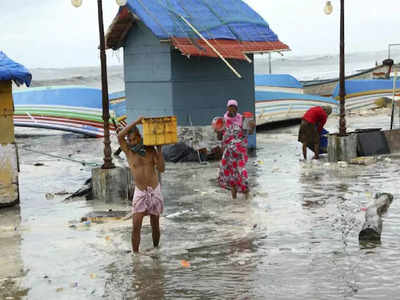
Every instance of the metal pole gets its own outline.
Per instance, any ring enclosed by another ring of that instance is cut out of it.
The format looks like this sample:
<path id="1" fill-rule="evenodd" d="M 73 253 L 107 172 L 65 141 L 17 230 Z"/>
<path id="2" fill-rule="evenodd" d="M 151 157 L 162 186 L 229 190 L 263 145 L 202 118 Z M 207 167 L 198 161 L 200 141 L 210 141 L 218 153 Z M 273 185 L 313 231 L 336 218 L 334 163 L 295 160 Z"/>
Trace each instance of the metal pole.
<path id="1" fill-rule="evenodd" d="M 104 28 L 103 21 L 102 0 L 98 0 L 98 18 L 99 26 L 100 48 L 101 71 L 102 89 L 102 104 L 104 135 L 104 163 L 102 167 L 104 169 L 111 169 L 115 167 L 112 162 L 110 141 L 109 124 L 109 120 L 110 116 L 109 111 L 108 85 L 107 80 L 107 67 L 106 62 L 105 43 Z"/>
<path id="2" fill-rule="evenodd" d="M 271 52 L 268 53 L 269 57 L 269 74 L 272 74 L 271 57 Z"/>
<path id="3" fill-rule="evenodd" d="M 345 23 L 344 18 L 345 16 L 344 11 L 345 9 L 344 4 L 344 0 L 341 0 L 340 24 L 340 72 L 339 76 L 340 86 L 340 93 L 339 91 L 340 99 L 340 108 L 339 131 L 339 136 L 346 136 L 346 131 L 345 108 L 345 93 L 346 95 L 345 88 Z"/>

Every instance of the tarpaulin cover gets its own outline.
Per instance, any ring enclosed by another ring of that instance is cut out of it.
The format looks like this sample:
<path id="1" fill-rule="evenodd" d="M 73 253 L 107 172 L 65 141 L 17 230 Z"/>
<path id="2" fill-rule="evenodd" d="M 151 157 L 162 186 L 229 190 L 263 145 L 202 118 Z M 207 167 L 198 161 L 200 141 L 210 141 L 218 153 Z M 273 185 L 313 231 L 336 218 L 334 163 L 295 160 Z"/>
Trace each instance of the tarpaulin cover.
<path id="1" fill-rule="evenodd" d="M 367 92 L 382 90 L 393 90 L 393 79 L 373 79 L 371 80 L 347 80 L 345 84 L 346 95 L 351 95 L 351 94 Z M 337 84 L 332 96 L 335 98 L 339 96 L 339 84 Z M 396 80 L 396 89 L 400 89 L 400 80 Z"/>
<path id="2" fill-rule="evenodd" d="M 130 10 L 141 19 L 144 23 L 159 39 L 180 38 L 198 38 L 194 31 L 182 20 L 181 15 L 185 18 L 207 39 L 223 39 L 244 41 L 271 42 L 275 42 L 279 41 L 277 35 L 270 29 L 268 24 L 265 20 L 246 4 L 240 0 L 128 0 L 127 5 Z"/>
<path id="3" fill-rule="evenodd" d="M 11 80 L 15 81 L 18 85 L 26 84 L 28 86 L 30 85 L 32 77 L 31 73 L 22 65 L 18 63 L 15 62 L 9 58 L 8 58 L 4 52 L 0 51 L 0 80 Z"/>

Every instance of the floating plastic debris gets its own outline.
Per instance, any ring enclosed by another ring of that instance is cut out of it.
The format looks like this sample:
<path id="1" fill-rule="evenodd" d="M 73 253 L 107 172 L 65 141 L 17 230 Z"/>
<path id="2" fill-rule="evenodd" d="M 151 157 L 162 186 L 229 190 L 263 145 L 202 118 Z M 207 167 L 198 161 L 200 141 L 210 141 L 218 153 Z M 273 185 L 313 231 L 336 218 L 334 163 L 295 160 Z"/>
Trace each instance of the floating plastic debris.
<path id="1" fill-rule="evenodd" d="M 57 287 L 56 292 L 61 292 L 65 289 L 63 288 L 58 288 Z"/>
<path id="2" fill-rule="evenodd" d="M 92 273 L 91 272 L 90 277 L 91 279 L 95 279 L 97 277 L 96 274 Z"/>
<path id="3" fill-rule="evenodd" d="M 346 168 L 348 165 L 348 163 L 344 161 L 339 161 L 338 160 L 337 165 L 342 168 Z"/>
<path id="4" fill-rule="evenodd" d="M 189 262 L 185 260 L 181 260 L 181 266 L 185 268 L 189 268 L 190 266 L 190 262 Z"/>
<path id="5" fill-rule="evenodd" d="M 55 195 L 51 193 L 46 193 L 45 196 L 47 200 L 49 200 L 54 199 Z"/>

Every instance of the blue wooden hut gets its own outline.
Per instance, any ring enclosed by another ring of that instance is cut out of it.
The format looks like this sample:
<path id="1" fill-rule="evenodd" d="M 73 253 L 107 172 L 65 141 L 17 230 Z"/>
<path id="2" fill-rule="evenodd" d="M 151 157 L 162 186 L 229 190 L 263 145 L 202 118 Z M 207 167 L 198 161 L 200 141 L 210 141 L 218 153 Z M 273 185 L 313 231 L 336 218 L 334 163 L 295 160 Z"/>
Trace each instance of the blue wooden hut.
<path id="1" fill-rule="evenodd" d="M 255 112 L 254 67 L 252 62 L 254 53 L 289 50 L 288 46 L 281 42 L 265 20 L 241 0 L 187 0 L 183 1 L 171 0 L 128 0 L 127 5 L 120 9 L 108 30 L 106 37 L 107 48 L 115 49 L 124 48 L 124 69 L 128 119 L 133 121 L 138 115 L 149 116 L 176 115 L 180 126 L 200 126 L 209 125 L 213 117 L 222 115 L 225 111 L 227 100 L 232 98 L 239 100 L 239 111 Z"/>

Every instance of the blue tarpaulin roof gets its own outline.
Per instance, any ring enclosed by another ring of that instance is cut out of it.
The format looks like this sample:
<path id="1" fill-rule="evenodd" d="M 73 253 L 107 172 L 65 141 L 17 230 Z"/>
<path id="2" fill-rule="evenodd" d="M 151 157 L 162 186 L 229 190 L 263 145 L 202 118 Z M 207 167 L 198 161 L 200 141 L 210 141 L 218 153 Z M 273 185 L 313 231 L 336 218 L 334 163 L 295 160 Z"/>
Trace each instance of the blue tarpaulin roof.
<path id="1" fill-rule="evenodd" d="M 244 2 L 240 0 L 135 0 L 128 0 L 127 4 L 128 8 L 144 22 L 159 39 L 167 39 L 172 37 L 179 38 L 198 38 L 191 28 L 182 20 L 180 16 L 184 17 L 195 27 L 201 32 L 206 39 L 222 39 L 246 41 L 255 41 L 259 42 L 264 41 L 278 41 L 278 37 L 269 27 L 267 22 Z"/>
<path id="2" fill-rule="evenodd" d="M 346 95 L 357 93 L 367 92 L 377 90 L 393 90 L 393 79 L 376 79 L 374 80 L 346 80 L 345 85 Z M 339 84 L 337 84 L 332 96 L 337 98 L 339 95 Z M 396 86 L 398 90 L 400 87 L 400 80 L 396 80 Z"/>
<path id="3" fill-rule="evenodd" d="M 260 75 L 255 75 L 255 85 L 258 86 L 283 87 L 292 88 L 303 88 L 302 84 L 294 77 L 288 74 L 258 74 Z"/>
<path id="4" fill-rule="evenodd" d="M 30 85 L 32 77 L 31 73 L 22 65 L 18 63 L 15 62 L 9 58 L 7 56 L 4 52 L 0 51 L 0 81 L 7 80 L 12 80 L 18 84 L 19 86 L 25 83 L 28 87 Z"/>

